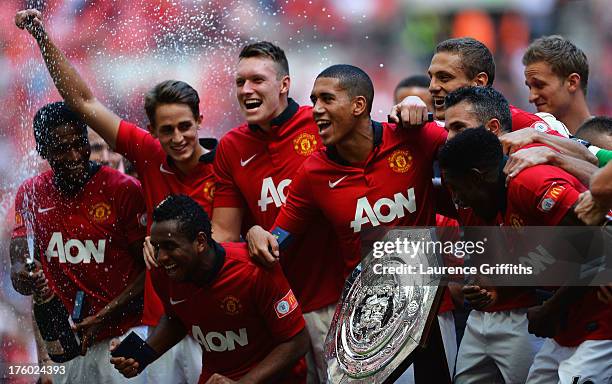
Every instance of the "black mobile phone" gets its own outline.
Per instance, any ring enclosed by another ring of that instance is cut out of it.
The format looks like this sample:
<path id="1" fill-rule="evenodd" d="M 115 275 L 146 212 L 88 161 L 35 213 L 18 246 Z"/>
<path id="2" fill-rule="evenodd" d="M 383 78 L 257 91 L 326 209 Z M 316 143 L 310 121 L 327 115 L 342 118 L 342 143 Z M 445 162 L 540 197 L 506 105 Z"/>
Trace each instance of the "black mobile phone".
<path id="1" fill-rule="evenodd" d="M 139 372 L 143 370 L 146 366 L 155 360 L 157 356 L 156 352 L 142 339 L 133 331 L 111 352 L 111 357 L 117 357 L 132 358 L 139 363 Z"/>

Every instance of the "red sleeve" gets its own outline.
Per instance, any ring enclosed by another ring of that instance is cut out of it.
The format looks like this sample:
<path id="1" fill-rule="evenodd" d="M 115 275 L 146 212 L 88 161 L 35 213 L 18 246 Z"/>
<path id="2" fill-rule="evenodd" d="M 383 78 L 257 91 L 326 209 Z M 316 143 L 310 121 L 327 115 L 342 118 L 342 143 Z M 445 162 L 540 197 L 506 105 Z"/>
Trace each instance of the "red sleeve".
<path id="1" fill-rule="evenodd" d="M 300 234 L 306 231 L 310 223 L 317 214 L 318 210 L 314 202 L 313 194 L 311 189 L 312 185 L 308 179 L 308 174 L 303 163 L 289 186 L 286 202 L 281 208 L 273 226 L 277 226 L 293 234 Z"/>
<path id="2" fill-rule="evenodd" d="M 558 224 L 577 201 L 580 192 L 586 189 L 577 182 L 572 180 L 572 176 L 560 169 L 552 166 L 543 165 L 531 167 L 523 171 L 511 181 L 508 187 L 508 193 L 509 199 L 518 210 L 524 212 L 524 217 L 528 219 L 530 223 L 537 223 L 537 225 L 548 225 L 553 226 Z"/>
<path id="3" fill-rule="evenodd" d="M 436 159 L 439 150 L 446 142 L 448 133 L 444 127 L 443 123 L 437 122 L 435 121 L 427 123 L 424 128 L 423 126 L 424 142 L 428 147 L 427 153 L 432 153 L 432 159 Z"/>
<path id="4" fill-rule="evenodd" d="M 159 146 L 159 142 L 147 131 L 138 127 L 134 124 L 123 120 L 120 122 L 118 134 L 116 140 L 116 150 L 123 155 L 136 166 L 138 172 L 142 174 L 144 164 L 151 154 L 155 154 Z"/>
<path id="5" fill-rule="evenodd" d="M 556 136 L 564 137 L 554 129 L 544 120 L 538 116 L 534 114 L 515 108 L 511 108 L 512 116 L 512 131 L 514 131 L 525 128 L 532 128 L 538 131 Z"/>
<path id="6" fill-rule="evenodd" d="M 282 342 L 291 338 L 301 331 L 305 326 L 305 324 L 299 304 L 286 279 L 279 264 L 277 262 L 274 267 L 268 270 L 256 266 L 253 291 L 255 303 L 261 314 L 271 335 L 273 335 L 277 342 Z"/>
<path id="7" fill-rule="evenodd" d="M 127 176 L 127 180 L 123 183 L 122 187 L 119 191 L 118 202 L 119 211 L 121 215 L 119 219 L 129 244 L 137 241 L 141 242 L 144 238 L 146 234 L 146 209 L 143 193 L 139 182 L 135 179 Z"/>
<path id="8" fill-rule="evenodd" d="M 15 199 L 15 220 L 11 237 L 13 239 L 22 237 L 26 237 L 26 230 L 24 216 L 25 216 L 24 197 L 25 183 L 19 186 Z"/>
<path id="9" fill-rule="evenodd" d="M 219 207 L 236 207 L 241 208 L 246 206 L 245 202 L 241 193 L 234 180 L 231 164 L 228 158 L 230 148 L 228 148 L 228 140 L 227 135 L 221 139 L 215 153 L 215 159 L 213 168 L 216 180 L 215 190 L 215 194 L 213 202 L 214 208 Z"/>

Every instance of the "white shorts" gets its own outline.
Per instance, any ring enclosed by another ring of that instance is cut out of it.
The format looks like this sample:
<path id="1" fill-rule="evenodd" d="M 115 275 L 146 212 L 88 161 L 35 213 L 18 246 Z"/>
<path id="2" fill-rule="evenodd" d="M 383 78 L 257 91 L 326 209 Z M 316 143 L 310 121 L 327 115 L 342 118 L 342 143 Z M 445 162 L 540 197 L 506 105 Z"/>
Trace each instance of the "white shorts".
<path id="1" fill-rule="evenodd" d="M 148 366 L 139 376 L 146 376 L 146 384 L 170 383 L 175 384 L 197 384 L 202 370 L 202 349 L 199 343 L 188 334 L 186 337 Z M 154 327 L 148 327 L 148 336 L 153 332 Z"/>
<path id="2" fill-rule="evenodd" d="M 453 312 L 451 310 L 438 315 L 438 321 L 448 366 L 449 370 L 449 377 L 452 378 L 454 370 L 457 353 L 456 331 Z M 397 384 L 414 384 L 414 369 L 412 363 L 395 382 Z"/>
<path id="3" fill-rule="evenodd" d="M 125 383 L 134 384 L 145 384 L 145 379 L 143 374 L 130 379 L 125 378 L 110 362 L 110 342 L 113 338 L 109 338 L 96 343 L 89 348 L 85 356 L 79 356 L 67 362 L 56 364 L 56 365 L 65 367 L 65 374 L 59 375 L 53 375 L 53 384 L 89 384 L 93 383 L 108 384 L 121 384 Z M 141 338 L 146 339 L 146 326 L 138 326 L 127 331 L 120 339 L 125 338 L 129 333 L 133 331 L 138 334 Z"/>
<path id="4" fill-rule="evenodd" d="M 535 357 L 527 379 L 527 384 L 605 384 L 612 383 L 612 340 L 587 340 L 576 347 L 566 347 L 559 345 L 554 339 L 546 339 L 541 349 Z"/>
<path id="5" fill-rule="evenodd" d="M 326 307 L 302 314 L 306 323 L 306 328 L 311 340 L 311 347 L 306 356 L 306 360 L 308 368 L 307 375 L 307 384 L 327 383 L 327 379 L 326 365 L 324 355 L 324 343 L 332 320 L 336 309 L 336 303 Z"/>
<path id="6" fill-rule="evenodd" d="M 533 361 L 535 354 L 539 351 L 544 340 L 528 333 L 528 321 L 526 316 L 527 308 L 515 309 L 516 310 L 493 312 L 471 311 L 466 324 L 465 332 L 458 351 L 454 384 L 490 384 L 499 383 L 512 384 L 525 383 L 526 378 Z"/>

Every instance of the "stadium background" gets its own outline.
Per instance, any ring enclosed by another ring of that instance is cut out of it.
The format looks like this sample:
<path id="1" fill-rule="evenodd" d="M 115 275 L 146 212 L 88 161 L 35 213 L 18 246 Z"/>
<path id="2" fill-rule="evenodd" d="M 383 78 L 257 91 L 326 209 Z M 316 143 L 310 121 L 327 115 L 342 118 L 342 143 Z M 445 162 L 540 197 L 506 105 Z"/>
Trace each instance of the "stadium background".
<path id="1" fill-rule="evenodd" d="M 332 64 L 350 63 L 365 69 L 373 79 L 376 92 L 373 111 L 374 119 L 383 120 L 392 104 L 393 90 L 398 81 L 409 75 L 425 73 L 436 43 L 449 37 L 472 36 L 484 42 L 494 52 L 497 66 L 495 85 L 515 106 L 534 111 L 527 101 L 528 91 L 524 83 L 521 56 L 532 38 L 548 34 L 562 34 L 585 51 L 590 63 L 588 102 L 594 114 L 612 115 L 612 9 L 608 0 L 464 0 L 262 0 L 258 1 L 240 0 L 131 0 L 0 0 L 0 221 L 0 382 L 8 365 L 34 362 L 36 358 L 31 328 L 29 299 L 16 293 L 10 284 L 8 247 L 13 218 L 12 204 L 17 187 L 23 180 L 45 169 L 45 163 L 36 155 L 31 127 L 32 117 L 38 108 L 59 98 L 32 37 L 14 26 L 14 14 L 20 9 L 35 7 L 43 11 L 47 30 L 94 90 L 95 94 L 121 116 L 144 127 L 143 94 L 152 84 L 171 78 L 187 81 L 199 91 L 204 119 L 201 135 L 218 137 L 242 121 L 234 97 L 233 70 L 240 47 L 248 41 L 265 39 L 276 42 L 285 49 L 289 60 L 292 82 L 290 95 L 300 103 L 308 103 L 310 90 L 317 72 Z M 8 382 L 25 383 L 32 379 L 14 378 Z"/>

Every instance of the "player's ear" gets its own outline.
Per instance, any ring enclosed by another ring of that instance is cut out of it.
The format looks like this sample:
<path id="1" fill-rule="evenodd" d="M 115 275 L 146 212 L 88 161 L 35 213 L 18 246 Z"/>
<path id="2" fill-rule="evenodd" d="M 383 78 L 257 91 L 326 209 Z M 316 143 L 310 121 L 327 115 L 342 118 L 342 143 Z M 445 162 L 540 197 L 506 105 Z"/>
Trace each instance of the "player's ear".
<path id="1" fill-rule="evenodd" d="M 571 73 L 566 79 L 567 88 L 570 93 L 573 93 L 579 90 L 580 90 L 581 80 L 580 75 L 576 73 Z"/>
<path id="2" fill-rule="evenodd" d="M 149 122 L 147 125 L 147 129 L 152 136 L 156 138 L 157 138 L 156 130 L 154 128 Z"/>
<path id="3" fill-rule="evenodd" d="M 477 74 L 473 80 L 475 86 L 487 86 L 488 82 L 488 76 L 485 72 L 481 72 Z"/>
<path id="4" fill-rule="evenodd" d="M 365 97 L 363 96 L 356 96 L 353 100 L 353 115 L 357 117 L 357 116 L 361 116 L 362 114 L 366 113 L 367 105 L 367 101 Z"/>
<path id="5" fill-rule="evenodd" d="M 201 128 L 201 124 L 203 120 L 203 115 L 201 114 L 197 117 L 196 122 L 198 126 L 197 128 L 199 129 Z"/>
<path id="6" fill-rule="evenodd" d="M 203 252 L 207 249 L 208 243 L 208 239 L 207 235 L 203 232 L 201 231 L 196 235 L 196 239 L 197 245 L 196 245 L 198 253 L 199 252 Z"/>
<path id="7" fill-rule="evenodd" d="M 489 131 L 493 133 L 497 136 L 500 136 L 502 132 L 501 128 L 501 124 L 499 120 L 497 118 L 493 118 L 486 123 L 485 126 Z"/>
<path id="8" fill-rule="evenodd" d="M 281 88 L 280 93 L 288 95 L 290 86 L 290 77 L 287 75 L 285 75 L 281 80 Z"/>

